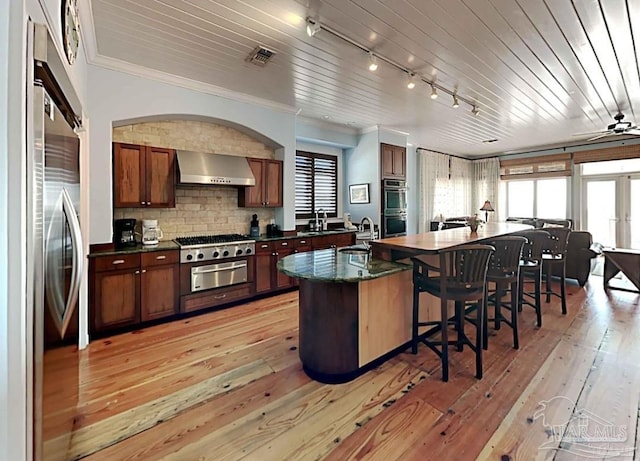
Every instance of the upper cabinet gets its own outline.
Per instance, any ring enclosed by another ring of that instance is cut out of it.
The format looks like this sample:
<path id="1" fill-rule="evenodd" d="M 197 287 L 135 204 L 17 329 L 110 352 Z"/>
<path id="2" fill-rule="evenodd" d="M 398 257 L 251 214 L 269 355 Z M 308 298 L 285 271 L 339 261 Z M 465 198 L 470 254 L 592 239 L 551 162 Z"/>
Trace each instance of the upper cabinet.
<path id="1" fill-rule="evenodd" d="M 397 146 L 381 143 L 382 178 L 400 178 L 404 179 L 406 176 L 406 147 Z"/>
<path id="2" fill-rule="evenodd" d="M 283 169 L 283 162 L 276 160 L 253 158 L 246 158 L 249 164 L 255 178 L 255 186 L 248 186 L 243 188 L 239 188 L 238 197 L 238 204 L 242 207 L 282 207 Z"/>
<path id="3" fill-rule="evenodd" d="M 164 208 L 175 207 L 175 150 L 171 149 L 120 143 L 113 143 L 113 179 L 114 207 L 118 208 L 123 207 L 149 207 Z"/>

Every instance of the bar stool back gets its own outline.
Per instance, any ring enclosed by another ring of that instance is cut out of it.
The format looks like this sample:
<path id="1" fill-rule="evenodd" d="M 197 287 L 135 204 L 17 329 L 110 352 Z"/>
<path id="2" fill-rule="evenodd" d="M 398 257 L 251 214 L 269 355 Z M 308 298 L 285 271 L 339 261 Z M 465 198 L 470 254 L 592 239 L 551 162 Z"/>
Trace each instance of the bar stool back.
<path id="1" fill-rule="evenodd" d="M 548 241 L 550 237 L 549 233 L 541 229 L 524 231 L 514 234 L 527 239 L 522 251 L 522 257 L 520 263 L 520 280 L 521 290 L 520 312 L 523 304 L 533 307 L 536 313 L 537 325 L 540 328 L 542 323 L 541 304 L 542 258 L 543 249 L 548 246 Z M 532 289 L 527 289 L 528 284 L 533 283 Z"/>
<path id="2" fill-rule="evenodd" d="M 440 251 L 438 268 L 416 257 L 412 258 L 413 264 L 413 308 L 412 353 L 417 354 L 418 343 L 422 342 L 441 358 L 442 366 L 442 381 L 448 381 L 448 328 L 450 324 L 455 325 L 458 336 L 455 344 L 460 351 L 466 343 L 476 354 L 476 378 L 482 378 L 482 359 L 483 315 L 486 310 L 486 275 L 489 258 L 494 251 L 494 247 L 487 245 L 464 245 Z M 441 316 L 439 321 L 419 321 L 419 296 L 422 291 L 440 298 Z M 472 323 L 476 326 L 476 339 L 475 344 L 471 342 L 464 332 L 465 308 L 469 303 L 477 304 L 477 316 Z M 453 318 L 449 319 L 447 305 L 449 300 L 455 301 L 455 313 Z M 439 330 L 441 334 L 441 341 L 430 340 L 429 336 Z M 419 327 L 432 326 L 433 328 L 419 334 Z"/>
<path id="3" fill-rule="evenodd" d="M 566 256 L 568 240 L 570 229 L 562 227 L 544 229 L 549 233 L 550 237 L 547 247 L 543 251 L 543 271 L 546 281 L 546 302 L 549 303 L 552 295 L 560 298 L 562 305 L 562 314 L 567 314 L 566 303 L 566 291 L 565 287 L 566 265 Z M 553 291 L 551 283 L 551 275 L 555 266 L 561 267 L 560 278 L 560 293 Z"/>
<path id="4" fill-rule="evenodd" d="M 501 323 L 505 323 L 512 328 L 514 349 L 519 349 L 519 343 L 517 321 L 517 314 L 519 307 L 520 292 L 519 275 L 520 260 L 523 246 L 528 239 L 518 236 L 506 236 L 489 240 L 487 243 L 495 248 L 495 252 L 491 256 L 488 264 L 487 281 L 495 283 L 495 289 L 489 297 L 489 301 L 494 303 L 495 308 L 493 321 L 495 330 L 499 330 Z M 486 313 L 483 343 L 484 348 L 488 348 L 488 313 Z M 501 312 L 503 308 L 510 310 L 510 321 L 503 317 Z M 510 292 L 510 302 L 502 303 L 502 295 Z"/>

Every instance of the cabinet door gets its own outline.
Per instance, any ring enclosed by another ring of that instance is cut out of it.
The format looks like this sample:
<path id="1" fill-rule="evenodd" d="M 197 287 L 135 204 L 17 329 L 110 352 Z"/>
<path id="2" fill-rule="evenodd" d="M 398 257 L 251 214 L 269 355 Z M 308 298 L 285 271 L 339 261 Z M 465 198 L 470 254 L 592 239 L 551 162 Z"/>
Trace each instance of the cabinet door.
<path id="1" fill-rule="evenodd" d="M 239 189 L 239 205 L 246 207 L 260 207 L 264 206 L 264 199 L 263 195 L 264 185 L 264 172 L 265 162 L 261 159 L 246 158 L 255 178 L 255 186 L 249 186 Z"/>
<path id="2" fill-rule="evenodd" d="M 114 207 L 146 207 L 145 184 L 146 180 L 145 173 L 145 146 L 134 145 L 128 144 L 114 143 L 113 148 L 113 183 Z"/>
<path id="3" fill-rule="evenodd" d="M 283 173 L 283 165 L 282 161 L 270 160 L 265 161 L 264 173 L 265 177 L 264 186 L 264 196 L 265 206 L 270 207 L 282 207 L 282 195 Z"/>
<path id="4" fill-rule="evenodd" d="M 175 153 L 174 149 L 159 148 L 148 146 L 146 152 L 146 190 L 145 190 L 147 206 L 164 208 L 175 207 Z"/>
<path id="5" fill-rule="evenodd" d="M 394 150 L 393 163 L 393 172 L 396 177 L 400 177 L 404 178 L 406 175 L 406 148 L 396 146 L 396 149 Z"/>
<path id="6" fill-rule="evenodd" d="M 142 321 L 152 320 L 173 315 L 178 312 L 179 302 L 179 264 L 170 264 L 168 265 L 150 266 L 141 270 L 141 282 L 140 312 Z"/>
<path id="7" fill-rule="evenodd" d="M 288 255 L 293 254 L 294 250 L 293 248 L 286 248 L 278 248 L 276 252 L 273 260 L 274 282 L 274 288 L 278 289 L 287 288 L 293 286 L 295 280 L 277 269 L 277 262 L 284 257 Z"/>
<path id="8" fill-rule="evenodd" d="M 95 287 L 93 299 L 94 325 L 95 332 L 133 324 L 139 322 L 140 318 L 139 309 L 139 290 L 140 278 L 139 269 L 130 269 L 125 270 L 95 273 Z"/>
<path id="9" fill-rule="evenodd" d="M 381 144 L 381 149 L 382 177 L 394 177 L 394 146 L 383 144 Z"/>
<path id="10" fill-rule="evenodd" d="M 273 249 L 269 243 L 258 243 L 257 245 L 255 257 L 255 289 L 256 293 L 262 293 L 271 291 L 272 287 L 272 259 Z"/>

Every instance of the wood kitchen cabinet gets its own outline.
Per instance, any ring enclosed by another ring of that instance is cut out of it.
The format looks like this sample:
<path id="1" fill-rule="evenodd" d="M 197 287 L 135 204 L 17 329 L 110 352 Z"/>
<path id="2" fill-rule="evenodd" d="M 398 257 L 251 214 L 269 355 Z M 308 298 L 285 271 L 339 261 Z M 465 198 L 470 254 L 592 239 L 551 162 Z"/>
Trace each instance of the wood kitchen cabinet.
<path id="1" fill-rule="evenodd" d="M 122 143 L 113 143 L 113 183 L 114 207 L 147 207 L 164 208 L 175 207 L 175 150 L 171 149 Z"/>
<path id="2" fill-rule="evenodd" d="M 90 259 L 90 332 L 95 333 L 128 326 L 173 315 L 178 312 L 179 294 L 179 250 L 170 250 L 145 253 L 100 256 Z"/>
<path id="3" fill-rule="evenodd" d="M 406 176 L 406 147 L 390 145 L 382 143 L 381 145 L 381 153 L 382 175 L 383 178 L 400 178 L 404 179 Z"/>
<path id="4" fill-rule="evenodd" d="M 277 270 L 277 262 L 282 258 L 294 252 L 294 243 L 292 239 L 283 239 L 256 243 L 256 257 L 255 288 L 256 294 L 267 293 L 274 290 L 288 288 L 294 285 L 293 279 Z"/>
<path id="5" fill-rule="evenodd" d="M 282 207 L 283 171 L 283 162 L 276 160 L 252 158 L 246 158 L 255 178 L 255 186 L 249 186 L 238 189 L 238 205 L 242 207 Z"/>
<path id="6" fill-rule="evenodd" d="M 160 251 L 141 254 L 141 282 L 140 311 L 141 321 L 147 321 L 174 315 L 178 312 L 180 272 L 179 267 L 179 251 Z"/>

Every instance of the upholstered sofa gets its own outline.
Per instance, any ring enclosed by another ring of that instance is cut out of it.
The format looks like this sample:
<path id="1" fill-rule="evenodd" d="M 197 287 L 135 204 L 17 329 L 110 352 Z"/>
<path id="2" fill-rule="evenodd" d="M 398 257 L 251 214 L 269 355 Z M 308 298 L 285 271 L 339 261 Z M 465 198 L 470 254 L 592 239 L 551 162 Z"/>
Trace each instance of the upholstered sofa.
<path id="1" fill-rule="evenodd" d="M 600 253 L 599 245 L 593 243 L 591 233 L 587 231 L 578 231 L 572 230 L 569 235 L 568 241 L 566 265 L 566 278 L 577 280 L 580 286 L 584 286 L 589 276 L 592 267 L 591 260 Z M 519 218 L 511 217 L 506 221 L 514 221 L 532 225 L 536 228 L 541 228 L 559 226 L 573 228 L 572 220 L 568 219 L 561 220 L 557 219 L 525 218 Z M 560 268 L 556 268 L 553 275 L 560 275 Z"/>

